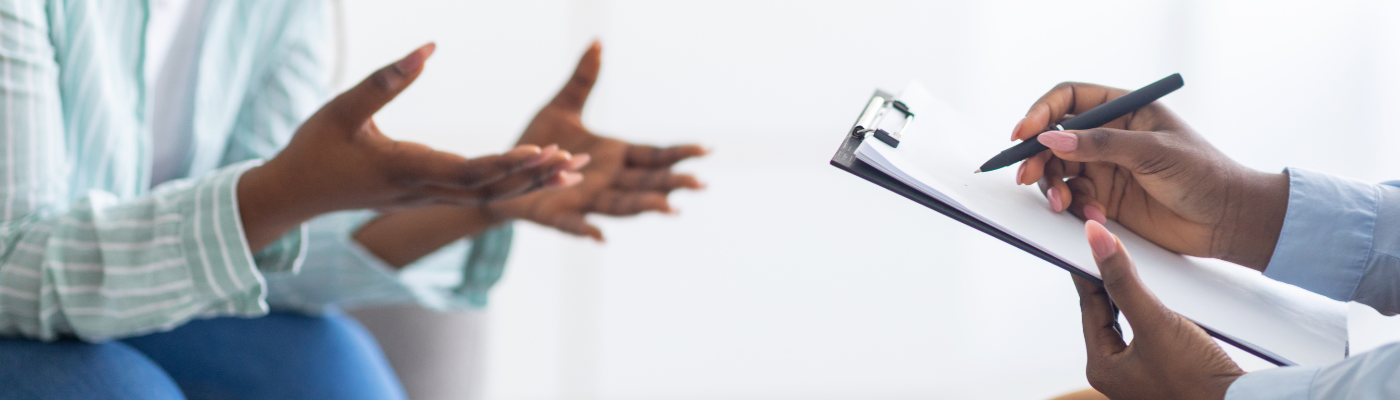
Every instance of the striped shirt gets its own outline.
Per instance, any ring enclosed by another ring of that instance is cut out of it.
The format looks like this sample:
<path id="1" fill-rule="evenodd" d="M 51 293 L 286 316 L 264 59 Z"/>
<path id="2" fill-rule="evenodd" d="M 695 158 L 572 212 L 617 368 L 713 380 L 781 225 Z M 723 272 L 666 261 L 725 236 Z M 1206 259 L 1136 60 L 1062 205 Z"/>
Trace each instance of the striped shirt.
<path id="1" fill-rule="evenodd" d="M 366 211 L 329 214 L 298 228 L 256 253 L 251 252 L 243 234 L 236 193 L 239 176 L 283 147 L 302 120 L 316 110 L 326 97 L 330 45 L 324 1 L 210 0 L 194 82 L 192 142 L 188 177 L 150 188 L 152 148 L 149 120 L 151 113 L 144 73 L 146 0 L 4 0 L 0 2 L 0 336 L 21 336 L 47 340 L 70 336 L 92 341 L 169 329 L 195 318 L 263 315 L 274 307 L 314 312 L 331 305 L 359 305 L 416 301 L 442 310 L 484 305 L 486 291 L 498 279 L 510 245 L 510 227 L 493 230 L 476 239 L 474 246 L 461 241 L 399 271 L 389 267 L 352 241 L 349 234 L 376 214 Z"/>

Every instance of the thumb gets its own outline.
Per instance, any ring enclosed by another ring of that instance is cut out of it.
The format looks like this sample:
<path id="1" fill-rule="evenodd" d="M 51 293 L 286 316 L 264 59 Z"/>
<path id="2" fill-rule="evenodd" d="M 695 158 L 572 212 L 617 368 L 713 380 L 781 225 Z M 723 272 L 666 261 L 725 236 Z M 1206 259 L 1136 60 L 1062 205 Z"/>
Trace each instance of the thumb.
<path id="1" fill-rule="evenodd" d="M 1174 313 L 1165 307 L 1145 285 L 1139 277 L 1133 263 L 1118 238 L 1097 221 L 1089 220 L 1086 223 L 1086 235 L 1102 278 L 1104 288 L 1110 298 L 1124 314 L 1136 332 L 1151 332 L 1158 331 L 1174 321 Z"/>
<path id="2" fill-rule="evenodd" d="M 435 43 L 429 43 L 420 47 L 393 64 L 381 68 L 353 87 L 330 101 L 325 107 L 337 121 L 355 127 L 362 125 L 384 106 L 410 85 L 419 75 L 427 58 L 431 56 L 435 50 Z"/>
<path id="3" fill-rule="evenodd" d="M 1141 172 L 1153 160 L 1162 161 L 1162 156 L 1170 153 L 1172 149 L 1164 139 L 1164 133 L 1148 131 L 1135 131 L 1107 128 L 1096 128 L 1086 130 L 1072 131 L 1047 131 L 1037 136 L 1037 140 L 1051 149 L 1056 156 L 1067 161 L 1088 162 L 1108 162 L 1123 166 L 1134 172 Z"/>
<path id="4" fill-rule="evenodd" d="M 574 111 L 581 112 L 597 78 L 600 68 L 601 44 L 595 40 L 581 57 L 571 78 L 552 101 L 552 105 Z"/>

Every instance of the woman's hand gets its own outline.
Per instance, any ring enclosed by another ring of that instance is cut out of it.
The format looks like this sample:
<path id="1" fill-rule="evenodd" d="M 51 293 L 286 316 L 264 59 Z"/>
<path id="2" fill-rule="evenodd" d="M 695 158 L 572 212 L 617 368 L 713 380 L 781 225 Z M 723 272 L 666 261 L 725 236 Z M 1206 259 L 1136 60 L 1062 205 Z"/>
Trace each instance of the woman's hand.
<path id="1" fill-rule="evenodd" d="M 1027 140 L 1039 133 L 1039 140 L 1051 149 L 1023 162 L 1017 175 L 1018 184 L 1038 183 L 1054 211 L 1069 211 L 1082 218 L 1103 222 L 1111 218 L 1163 247 L 1192 256 L 1219 258 L 1262 271 L 1267 266 L 1280 232 L 1287 206 L 1289 183 L 1286 175 L 1259 172 L 1238 164 L 1221 153 L 1161 104 L 1153 103 L 1100 128 L 1078 131 L 1048 131 L 1056 122 L 1128 93 L 1124 90 L 1083 83 L 1061 83 L 1037 101 L 1013 131 L 1013 139 Z"/>
<path id="2" fill-rule="evenodd" d="M 669 192 L 680 188 L 699 189 L 704 186 L 692 175 L 672 173 L 671 167 L 680 161 L 705 154 L 705 149 L 695 145 L 684 145 L 664 148 L 634 144 L 593 134 L 581 122 L 581 112 L 598 75 L 601 47 L 596 41 L 582 57 L 571 79 L 552 101 L 543 108 L 527 127 L 519 142 L 525 144 L 557 143 L 562 149 L 590 155 L 592 160 L 589 166 L 581 170 L 585 178 L 581 184 L 565 189 L 536 193 L 488 205 L 488 210 L 502 218 L 528 220 L 572 234 L 586 236 L 603 241 L 602 231 L 586 221 L 585 214 L 596 213 L 619 216 L 629 216 L 648 211 L 673 212 L 667 200 Z"/>
<path id="3" fill-rule="evenodd" d="M 572 171 L 588 161 L 575 158 L 567 151 L 525 144 L 503 154 L 469 159 L 420 144 L 393 140 L 380 132 L 371 117 L 415 80 L 435 46 L 429 44 L 416 50 L 395 64 L 382 68 L 354 87 L 329 102 L 303 123 L 285 149 L 262 166 L 251 169 L 242 176 L 238 188 L 240 211 L 251 248 L 257 250 L 300 223 L 320 214 L 339 210 L 373 208 L 379 209 L 438 204 L 477 206 L 518 196 L 543 187 L 561 187 L 578 183 L 583 177 Z"/>
<path id="4" fill-rule="evenodd" d="M 1079 292 L 1086 349 L 1088 354 L 1086 371 L 1089 384 L 1111 399 L 1223 399 L 1229 387 L 1243 372 L 1200 327 L 1165 307 L 1141 281 L 1129 256 L 1119 240 L 1099 223 L 1093 220 L 1086 222 L 1086 234 L 1104 283 L 1102 288 L 1078 276 L 1073 278 Z M 1134 337 L 1131 344 L 1126 344 L 1115 326 L 1118 317 L 1110 305 L 1110 299 L 1123 312 L 1133 329 Z"/>

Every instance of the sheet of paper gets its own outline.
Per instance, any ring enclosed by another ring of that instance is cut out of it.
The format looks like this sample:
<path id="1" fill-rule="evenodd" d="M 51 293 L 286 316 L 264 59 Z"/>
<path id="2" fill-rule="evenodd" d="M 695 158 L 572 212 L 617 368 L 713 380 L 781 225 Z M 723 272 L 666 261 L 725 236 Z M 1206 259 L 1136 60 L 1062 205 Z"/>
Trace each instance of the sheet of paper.
<path id="1" fill-rule="evenodd" d="M 1054 213 L 1036 187 L 1014 185 L 1015 166 L 980 174 L 972 173 L 985 159 L 1011 145 L 999 131 L 972 128 L 950 106 L 931 95 L 921 84 L 913 83 L 899 96 L 917 116 L 896 150 L 877 140 L 864 140 L 856 157 L 920 191 L 950 204 L 1095 276 L 1100 276 L 1084 236 L 1083 222 L 1068 212 Z M 1168 307 L 1208 328 L 1263 348 L 1299 365 L 1320 365 L 1342 360 L 1347 353 L 1346 305 L 1288 284 L 1274 281 L 1253 270 L 1219 260 L 1185 257 L 1157 246 L 1112 221 L 1107 227 L 1118 236 L 1134 259 L 1143 280 Z"/>

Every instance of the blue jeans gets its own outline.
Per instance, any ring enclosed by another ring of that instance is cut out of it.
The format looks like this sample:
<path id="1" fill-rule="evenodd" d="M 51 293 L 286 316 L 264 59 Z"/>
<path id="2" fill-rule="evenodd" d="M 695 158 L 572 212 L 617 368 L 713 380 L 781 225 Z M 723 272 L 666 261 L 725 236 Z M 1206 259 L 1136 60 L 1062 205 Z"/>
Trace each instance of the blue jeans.
<path id="1" fill-rule="evenodd" d="M 355 320 L 341 314 L 312 317 L 291 314 L 275 313 L 257 319 L 227 318 L 194 321 L 168 332 L 100 343 L 69 341 L 48 343 L 19 339 L 0 339 L 0 399 L 400 399 L 407 397 L 374 339 Z"/>

